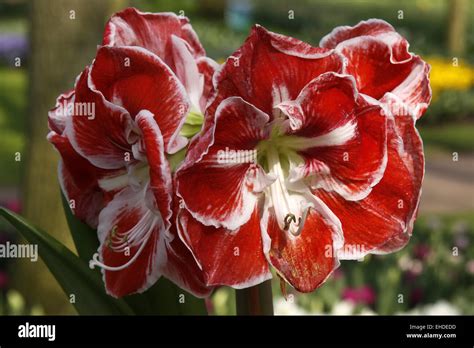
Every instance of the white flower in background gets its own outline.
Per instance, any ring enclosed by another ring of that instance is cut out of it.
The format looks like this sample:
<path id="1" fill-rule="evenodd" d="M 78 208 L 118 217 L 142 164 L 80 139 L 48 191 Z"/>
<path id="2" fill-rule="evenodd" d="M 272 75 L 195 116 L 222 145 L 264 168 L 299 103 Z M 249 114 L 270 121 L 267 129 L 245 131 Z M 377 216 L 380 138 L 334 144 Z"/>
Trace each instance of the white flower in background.
<path id="1" fill-rule="evenodd" d="M 450 303 L 444 300 L 441 300 L 437 302 L 436 303 L 424 306 L 423 314 L 428 315 L 459 315 L 461 314 L 459 309 Z"/>
<path id="2" fill-rule="evenodd" d="M 352 302 L 348 301 L 342 301 L 334 305 L 334 306 L 330 314 L 335 315 L 350 315 L 354 314 L 355 306 Z"/>
<path id="3" fill-rule="evenodd" d="M 361 312 L 357 314 L 361 315 L 376 315 L 378 314 L 369 308 L 365 307 L 360 311 Z"/>
<path id="4" fill-rule="evenodd" d="M 450 303 L 445 300 L 440 300 L 435 303 L 417 307 L 407 312 L 399 312 L 395 314 L 399 315 L 460 315 L 461 311 L 456 307 Z"/>
<path id="5" fill-rule="evenodd" d="M 275 315 L 306 315 L 310 314 L 304 309 L 296 304 L 294 300 L 286 300 L 283 298 L 279 298 L 274 300 L 274 311 Z"/>

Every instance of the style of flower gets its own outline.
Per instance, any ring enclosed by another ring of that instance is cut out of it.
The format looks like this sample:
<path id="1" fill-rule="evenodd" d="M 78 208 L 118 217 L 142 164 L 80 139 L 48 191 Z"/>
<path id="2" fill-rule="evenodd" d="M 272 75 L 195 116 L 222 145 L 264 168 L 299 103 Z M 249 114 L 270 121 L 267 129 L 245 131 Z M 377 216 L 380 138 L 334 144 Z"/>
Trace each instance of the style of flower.
<path id="1" fill-rule="evenodd" d="M 322 284 L 339 264 L 339 259 L 357 259 L 369 253 L 388 253 L 402 248 L 409 240 L 418 206 L 424 163 L 421 140 L 415 128 L 415 122 L 425 111 L 431 97 L 428 77 L 429 67 L 419 57 L 408 52 L 408 43 L 388 23 L 378 20 L 370 20 L 351 27 L 338 27 L 315 47 L 296 39 L 270 32 L 257 24 L 245 42 L 225 63 L 214 77 L 215 94 L 207 108 L 202 133 L 191 142 L 185 160 L 176 172 L 177 194 L 182 199 L 177 219 L 178 234 L 190 250 L 204 273 L 207 286 L 226 285 L 238 288 L 253 286 L 271 277 L 270 264 L 281 277 L 301 292 L 310 292 Z M 218 154 L 225 149 L 240 151 L 257 151 L 257 161 L 249 163 L 221 163 Z"/>

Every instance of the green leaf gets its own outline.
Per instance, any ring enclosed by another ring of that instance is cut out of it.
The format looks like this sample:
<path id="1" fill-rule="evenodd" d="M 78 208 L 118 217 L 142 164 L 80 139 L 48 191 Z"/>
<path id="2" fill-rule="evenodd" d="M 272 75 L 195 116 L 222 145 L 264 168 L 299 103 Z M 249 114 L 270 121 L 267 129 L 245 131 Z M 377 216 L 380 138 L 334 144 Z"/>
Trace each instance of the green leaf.
<path id="1" fill-rule="evenodd" d="M 4 208 L 0 207 L 0 214 L 21 233 L 24 238 L 30 243 L 38 246 L 38 251 L 40 256 L 67 295 L 75 294 L 75 301 L 74 305 L 79 314 L 88 315 L 100 314 L 105 315 L 134 314 L 131 309 L 123 300 L 118 300 L 106 294 L 104 290 L 104 286 L 101 278 L 98 274 L 90 269 L 87 264 L 59 242 L 48 234 L 32 226 L 20 216 Z"/>
<path id="2" fill-rule="evenodd" d="M 207 312 L 204 300 L 197 298 L 183 290 L 168 280 L 162 277 L 159 281 L 144 293 L 128 296 L 123 299 L 137 312 L 144 315 L 207 315 Z"/>
<path id="3" fill-rule="evenodd" d="M 85 223 L 81 222 L 78 218 L 74 216 L 70 208 L 69 203 L 66 198 L 63 194 L 61 194 L 63 206 L 65 213 L 66 218 L 71 234 L 73 240 L 78 254 L 83 261 L 87 263 L 91 260 L 92 256 L 97 252 L 99 246 L 99 242 L 96 231 Z"/>

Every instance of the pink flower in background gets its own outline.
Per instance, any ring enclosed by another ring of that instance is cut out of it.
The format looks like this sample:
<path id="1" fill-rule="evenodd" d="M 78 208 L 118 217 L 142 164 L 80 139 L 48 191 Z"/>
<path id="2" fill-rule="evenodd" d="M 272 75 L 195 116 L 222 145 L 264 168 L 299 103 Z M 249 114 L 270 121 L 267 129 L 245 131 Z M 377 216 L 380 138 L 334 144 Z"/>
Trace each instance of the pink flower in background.
<path id="1" fill-rule="evenodd" d="M 342 297 L 345 300 L 351 301 L 355 304 L 371 305 L 375 302 L 376 298 L 376 294 L 374 290 L 369 286 L 363 286 L 359 288 L 347 288 L 343 290 Z"/>
<path id="2" fill-rule="evenodd" d="M 431 249 L 429 245 L 427 244 L 418 244 L 414 246 L 414 254 L 415 258 L 419 259 L 420 261 L 424 261 L 429 257 L 431 253 Z"/>
<path id="3" fill-rule="evenodd" d="M 10 199 L 5 203 L 5 207 L 10 210 L 16 213 L 20 213 L 22 208 L 21 207 L 21 203 L 20 199 Z"/>

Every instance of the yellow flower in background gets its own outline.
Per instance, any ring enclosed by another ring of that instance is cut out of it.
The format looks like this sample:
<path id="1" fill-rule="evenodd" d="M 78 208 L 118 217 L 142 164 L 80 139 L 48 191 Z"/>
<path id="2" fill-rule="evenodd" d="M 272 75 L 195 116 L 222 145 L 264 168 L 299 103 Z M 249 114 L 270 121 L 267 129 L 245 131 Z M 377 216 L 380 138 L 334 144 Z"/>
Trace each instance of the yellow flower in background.
<path id="1" fill-rule="evenodd" d="M 433 100 L 435 100 L 441 91 L 450 89 L 451 90 L 468 90 L 474 86 L 474 67 L 470 65 L 465 61 L 461 60 L 457 61 L 450 59 L 438 57 L 430 57 L 425 60 L 431 65 L 430 82 L 433 94 Z"/>

